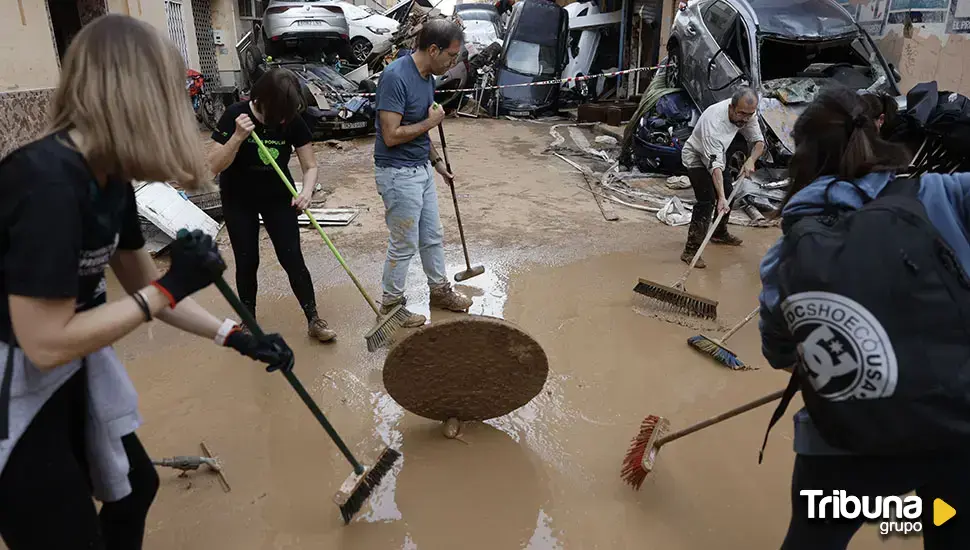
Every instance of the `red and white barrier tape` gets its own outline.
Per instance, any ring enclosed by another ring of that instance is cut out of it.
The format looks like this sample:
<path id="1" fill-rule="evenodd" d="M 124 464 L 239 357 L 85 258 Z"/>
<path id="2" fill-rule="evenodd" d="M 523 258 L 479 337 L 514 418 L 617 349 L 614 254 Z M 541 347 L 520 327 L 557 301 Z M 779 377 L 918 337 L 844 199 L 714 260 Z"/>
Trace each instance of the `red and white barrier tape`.
<path id="1" fill-rule="evenodd" d="M 548 80 L 544 81 L 515 84 L 490 86 L 479 88 L 470 88 L 456 89 L 436 90 L 436 93 L 455 93 L 478 92 L 486 90 L 493 90 L 520 87 L 526 87 L 559 84 L 589 80 L 601 77 L 613 77 L 643 71 L 650 71 L 670 66 L 673 64 L 666 64 L 648 67 L 642 67 L 599 74 Z M 368 97 L 376 96 L 375 93 L 361 93 L 353 95 Z"/>

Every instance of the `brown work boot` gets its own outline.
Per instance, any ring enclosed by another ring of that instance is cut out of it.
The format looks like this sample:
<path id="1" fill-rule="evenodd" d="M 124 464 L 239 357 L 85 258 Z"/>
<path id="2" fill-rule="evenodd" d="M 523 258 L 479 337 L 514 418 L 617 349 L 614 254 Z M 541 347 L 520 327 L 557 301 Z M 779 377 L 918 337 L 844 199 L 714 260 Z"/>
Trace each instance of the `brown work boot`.
<path id="1" fill-rule="evenodd" d="M 711 242 L 717 244 L 727 245 L 732 246 L 739 246 L 743 243 L 742 239 L 730 233 L 725 231 L 722 235 L 712 235 Z"/>
<path id="2" fill-rule="evenodd" d="M 426 316 L 412 312 L 410 316 L 401 325 L 406 328 L 417 328 L 422 326 L 427 322 Z M 398 305 L 405 305 L 404 301 L 400 301 L 382 305 L 380 309 L 380 319 L 387 315 Z"/>
<path id="3" fill-rule="evenodd" d="M 431 289 L 430 294 L 430 306 L 436 308 L 457 312 L 467 312 L 473 303 L 472 299 L 456 292 L 449 285 L 436 289 Z"/>
<path id="4" fill-rule="evenodd" d="M 685 249 L 680 258 L 684 262 L 689 265 L 693 260 L 696 250 L 687 250 Z M 702 257 L 698 258 L 697 262 L 694 267 L 698 269 L 702 269 L 706 268 L 706 264 Z"/>
<path id="5" fill-rule="evenodd" d="M 315 317 L 308 322 L 308 336 L 316 339 L 322 342 L 328 342 L 334 340 L 337 335 L 335 331 L 329 329 L 326 321 L 318 317 Z"/>
<path id="6" fill-rule="evenodd" d="M 713 234 L 711 239 L 711 243 L 733 246 L 740 246 L 743 241 L 738 237 L 730 233 L 727 228 L 730 212 L 722 217 L 721 220 Z"/>

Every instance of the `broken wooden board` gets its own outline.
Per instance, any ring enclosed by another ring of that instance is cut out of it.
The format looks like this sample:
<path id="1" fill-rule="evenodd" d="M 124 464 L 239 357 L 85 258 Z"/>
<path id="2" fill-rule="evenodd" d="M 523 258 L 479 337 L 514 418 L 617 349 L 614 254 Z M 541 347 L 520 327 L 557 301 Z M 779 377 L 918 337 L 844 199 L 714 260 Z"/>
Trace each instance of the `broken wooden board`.
<path id="1" fill-rule="evenodd" d="M 220 228 L 219 224 L 191 201 L 170 185 L 164 182 L 143 182 L 135 186 L 135 191 L 138 214 L 156 227 L 169 239 L 175 239 L 179 230 L 183 229 L 194 230 L 198 229 L 215 239 Z"/>
<path id="2" fill-rule="evenodd" d="M 553 153 L 558 157 L 579 171 L 583 176 L 588 188 L 593 195 L 594 199 L 602 214 L 607 221 L 617 221 L 619 218 L 610 202 L 604 200 L 599 189 L 603 189 L 590 168 L 581 165 L 572 161 L 559 153 Z M 594 188 L 594 181 L 596 185 Z"/>
<path id="3" fill-rule="evenodd" d="M 320 226 L 348 226 L 359 214 L 359 210 L 355 208 L 310 208 L 309 211 Z M 301 213 L 298 217 L 298 223 L 302 226 L 307 226 L 311 225 L 310 219 L 305 213 Z M 260 223 L 262 223 L 262 218 L 260 215 Z"/>

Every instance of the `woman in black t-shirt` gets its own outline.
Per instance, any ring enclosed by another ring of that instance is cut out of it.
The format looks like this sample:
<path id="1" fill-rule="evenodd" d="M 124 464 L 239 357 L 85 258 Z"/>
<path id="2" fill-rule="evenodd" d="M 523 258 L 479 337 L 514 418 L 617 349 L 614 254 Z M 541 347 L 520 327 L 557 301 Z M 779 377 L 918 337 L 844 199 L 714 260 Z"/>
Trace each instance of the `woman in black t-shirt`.
<path id="1" fill-rule="evenodd" d="M 154 317 L 269 365 L 270 370 L 292 368 L 292 353 L 278 334 L 257 339 L 230 320 L 221 321 L 187 297 L 218 279 L 226 267 L 212 238 L 198 231 L 173 243 L 170 270 L 160 276 L 141 235 L 132 181 L 175 181 L 187 186 L 209 177 L 198 143 L 197 129 L 184 91 L 184 66 L 175 46 L 151 25 L 123 15 L 106 15 L 88 24 L 74 38 L 63 61 L 61 80 L 52 100 L 51 125 L 46 135 L 17 149 L 0 162 L 0 362 L 0 536 L 10 550 L 96 548 L 141 549 L 147 513 L 159 485 L 158 475 L 134 431 L 141 423 L 135 390 L 111 345 Z M 109 265 L 129 297 L 110 302 L 106 296 L 105 270 Z M 104 502 L 99 513 L 91 496 Z"/>
<path id="2" fill-rule="evenodd" d="M 224 218 L 235 257 L 237 290 L 241 300 L 255 316 L 259 257 L 259 237 L 260 217 L 271 240 L 279 262 L 288 275 L 291 287 L 307 319 L 309 336 L 324 342 L 333 340 L 337 335 L 318 314 L 312 280 L 302 255 L 298 214 L 309 206 L 317 178 L 317 166 L 311 142 L 311 132 L 299 113 L 304 105 L 299 79 L 290 70 L 275 67 L 263 74 L 253 86 L 250 100 L 236 103 L 227 108 L 211 138 L 218 143 L 210 154 L 209 160 L 212 171 L 220 174 L 220 187 Z M 293 180 L 287 167 L 292 153 L 295 148 L 303 174 L 303 187 L 298 197 L 294 198 L 269 161 L 263 158 L 251 134 L 254 130 L 264 143 L 275 161 L 292 184 Z"/>

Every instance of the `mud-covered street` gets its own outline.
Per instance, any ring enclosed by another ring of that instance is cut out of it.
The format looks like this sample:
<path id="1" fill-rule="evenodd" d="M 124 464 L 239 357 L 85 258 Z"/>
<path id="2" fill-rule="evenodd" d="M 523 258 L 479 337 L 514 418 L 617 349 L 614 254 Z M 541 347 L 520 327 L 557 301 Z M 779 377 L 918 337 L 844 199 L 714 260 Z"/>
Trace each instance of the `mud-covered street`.
<path id="1" fill-rule="evenodd" d="M 620 481 L 621 460 L 645 415 L 664 415 L 676 430 L 784 387 L 788 374 L 773 371 L 761 356 L 756 320 L 732 337 L 729 347 L 758 370 L 731 372 L 686 346 L 686 339 L 702 331 L 716 335 L 745 316 L 757 305 L 759 260 L 780 232 L 777 228 L 732 227 L 745 242 L 741 248 L 710 246 L 704 254 L 708 269 L 695 270 L 686 284 L 689 291 L 718 300 L 718 321 L 684 326 L 651 317 L 646 299 L 632 291 L 639 277 L 674 283 L 686 267 L 679 259 L 687 228 L 662 225 L 653 214 L 615 205 L 620 220 L 606 222 L 578 171 L 545 150 L 550 141 L 548 124 L 448 118 L 445 125 L 472 262 L 486 265 L 486 274 L 458 286 L 475 299 L 470 314 L 503 317 L 530 333 L 548 354 L 550 374 L 543 392 L 526 406 L 504 417 L 463 427 L 464 443 L 442 437 L 439 424 L 403 411 L 383 390 L 381 368 L 388 349 L 368 354 L 363 337 L 375 321 L 373 313 L 312 227 L 303 231 L 303 251 L 314 280 L 320 312 L 340 335 L 335 344 L 321 344 L 307 339 L 305 319 L 263 232 L 258 311 L 263 329 L 282 333 L 297 355 L 296 372 L 354 452 L 370 463 L 385 444 L 399 449 L 404 456 L 352 524 L 345 527 L 331 497 L 352 469 L 280 374 L 268 374 L 258 364 L 157 322 L 139 329 L 116 346 L 138 389 L 145 424 L 138 432 L 153 458 L 198 454 L 201 440 L 223 461 L 231 493 L 203 468 L 181 479 L 174 470 L 159 469 L 163 484 L 148 519 L 145 547 L 152 550 L 374 549 L 440 550 L 573 549 L 755 549 L 779 547 L 787 529 L 793 456 L 791 415 L 801 406 L 798 397 L 772 432 L 761 466 L 757 456 L 774 403 L 665 446 L 654 469 L 638 493 Z M 377 298 L 387 236 L 373 174 L 372 139 L 362 139 L 336 147 L 316 145 L 325 207 L 359 207 L 362 213 L 348 226 L 326 228 L 344 257 Z M 449 277 L 465 267 L 448 186 L 440 181 L 438 194 L 446 238 Z M 408 280 L 409 308 L 436 321 L 450 315 L 428 309 L 428 288 L 416 256 Z M 881 540 L 877 529 L 868 525 L 850 546 L 853 550 L 921 548 L 920 538 Z M 213 287 L 196 297 L 219 316 L 231 315 L 228 306 Z M 233 282 L 232 253 L 224 229 L 220 240 Z M 113 279 L 109 295 L 121 290 Z"/>

